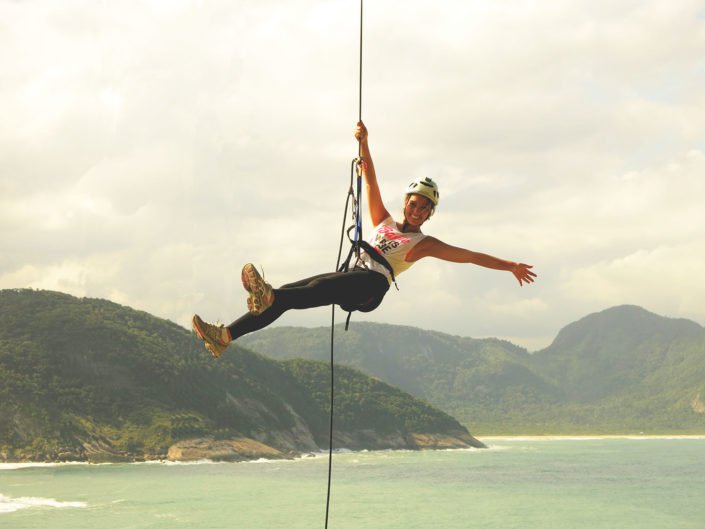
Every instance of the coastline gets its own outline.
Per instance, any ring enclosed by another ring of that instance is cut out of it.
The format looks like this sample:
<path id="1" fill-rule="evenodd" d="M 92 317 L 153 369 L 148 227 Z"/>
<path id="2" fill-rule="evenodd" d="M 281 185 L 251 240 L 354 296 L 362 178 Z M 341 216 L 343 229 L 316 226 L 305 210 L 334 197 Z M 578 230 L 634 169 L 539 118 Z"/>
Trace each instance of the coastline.
<path id="1" fill-rule="evenodd" d="M 89 465 L 93 466 L 117 464 L 187 465 L 230 463 L 270 463 L 288 461 L 312 460 L 327 457 L 327 450 L 282 453 L 269 447 L 264 451 L 252 451 L 245 457 L 236 453 L 231 453 L 226 457 L 216 451 L 203 450 L 188 457 L 174 458 L 164 453 L 164 457 L 134 458 L 107 458 L 83 460 L 48 460 L 42 461 L 0 460 L 0 471 L 22 469 L 36 467 L 50 467 L 72 465 Z M 443 451 L 460 451 L 475 450 L 482 451 L 494 448 L 493 443 L 535 442 L 622 440 L 648 441 L 653 440 L 692 440 L 701 441 L 705 440 L 705 434 L 595 434 L 567 435 L 500 435 L 478 436 L 475 440 L 480 442 L 479 446 L 438 443 L 434 446 L 414 447 L 393 446 L 381 448 L 340 448 L 334 450 L 334 454 L 388 452 Z M 232 457 L 236 454 L 240 457 Z"/>
<path id="2" fill-rule="evenodd" d="M 174 443 L 165 450 L 157 452 L 125 452 L 115 448 L 107 442 L 85 442 L 77 449 L 63 448 L 40 453 L 24 454 L 14 458 L 11 454 L 0 452 L 0 464 L 19 464 L 86 463 L 90 464 L 160 462 L 164 461 L 179 462 L 242 462 L 264 460 L 280 460 L 304 458 L 326 448 L 315 445 L 311 436 L 295 438 L 285 435 L 273 435 L 266 442 L 248 437 L 236 437 L 228 439 L 216 439 L 210 436 L 185 439 Z M 466 430 L 450 431 L 442 433 L 421 433 L 400 431 L 382 434 L 371 430 L 360 430 L 355 432 L 335 432 L 334 445 L 350 451 L 417 450 L 437 450 L 474 448 L 487 449 L 486 445 L 471 435 Z"/>
<path id="3" fill-rule="evenodd" d="M 625 439 L 630 440 L 705 440 L 705 434 L 601 434 L 591 435 L 587 434 L 575 435 L 550 435 L 527 435 L 505 436 L 478 436 L 481 440 L 488 441 L 552 441 L 573 440 L 577 441 L 594 440 Z"/>
<path id="4" fill-rule="evenodd" d="M 684 435 L 680 434 L 638 435 L 630 434 L 611 434 L 607 435 L 544 435 L 490 436 L 480 438 L 487 443 L 486 448 L 466 447 L 423 449 L 396 448 L 376 449 L 371 450 L 365 449 L 354 450 L 343 448 L 334 450 L 333 455 L 373 453 L 403 453 L 427 451 L 490 452 L 496 447 L 490 443 L 499 442 L 549 442 L 572 441 L 578 442 L 608 440 L 651 441 L 662 440 L 705 441 L 705 435 L 701 434 Z M 243 463 L 255 464 L 290 463 L 323 459 L 327 459 L 328 451 L 323 450 L 316 452 L 309 452 L 283 457 L 268 458 L 264 457 L 237 460 L 215 459 L 201 458 L 203 459 L 182 460 L 162 459 L 110 461 L 94 462 L 89 461 L 19 462 L 0 462 L 0 472 L 33 468 L 48 468 L 66 466 L 146 465 L 180 466 Z"/>

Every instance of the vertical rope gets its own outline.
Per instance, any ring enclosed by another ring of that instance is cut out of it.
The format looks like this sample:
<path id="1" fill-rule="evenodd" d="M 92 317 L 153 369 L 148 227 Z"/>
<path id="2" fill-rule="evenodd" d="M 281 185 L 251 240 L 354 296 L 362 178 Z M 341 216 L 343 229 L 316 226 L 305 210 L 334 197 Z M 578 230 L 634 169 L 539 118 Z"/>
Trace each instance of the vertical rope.
<path id="1" fill-rule="evenodd" d="M 363 63 L 362 59 L 363 45 L 363 0 L 360 0 L 360 19 L 359 42 L 359 104 L 358 121 L 362 121 L 362 67 Z M 359 151 L 358 155 L 361 153 Z"/>
<path id="2" fill-rule="evenodd" d="M 335 381 L 334 362 L 335 320 L 335 305 L 331 305 L 331 318 L 330 359 L 330 405 L 329 428 L 328 473 L 325 519 L 325 529 L 328 529 L 330 506 L 332 476 L 334 409 L 334 385 Z M 362 55 L 363 33 L 363 0 L 360 0 L 360 22 L 359 45 L 359 68 L 358 121 L 362 121 L 362 68 L 363 64 Z M 360 214 L 361 173 L 358 169 L 357 200 L 353 200 L 355 211 L 356 224 L 355 241 L 359 241 L 362 236 Z M 335 270 L 339 270 L 345 231 L 345 221 L 352 192 L 352 170 L 351 172 L 350 191 L 347 198 L 343 219 L 343 223 L 337 261 Z M 358 161 L 361 161 L 361 141 L 358 139 Z M 357 244 L 357 253 L 359 258 L 359 244 Z"/>
<path id="3" fill-rule="evenodd" d="M 355 219 L 356 223 L 355 236 L 355 255 L 359 260 L 360 254 L 360 242 L 362 238 L 362 224 L 360 207 L 361 201 L 362 176 L 361 173 L 362 156 L 361 149 L 361 140 L 358 139 L 358 161 L 357 176 L 357 207 Z M 362 84 L 363 50 L 363 0 L 360 0 L 360 16 L 359 39 L 359 71 L 358 102 L 358 121 L 362 122 Z"/>
<path id="4" fill-rule="evenodd" d="M 330 410 L 329 433 L 328 473 L 325 519 L 325 529 L 328 529 L 328 525 L 330 506 L 332 471 L 333 434 L 334 400 L 334 337 L 335 315 L 335 305 L 332 305 L 331 320 L 330 364 Z"/>

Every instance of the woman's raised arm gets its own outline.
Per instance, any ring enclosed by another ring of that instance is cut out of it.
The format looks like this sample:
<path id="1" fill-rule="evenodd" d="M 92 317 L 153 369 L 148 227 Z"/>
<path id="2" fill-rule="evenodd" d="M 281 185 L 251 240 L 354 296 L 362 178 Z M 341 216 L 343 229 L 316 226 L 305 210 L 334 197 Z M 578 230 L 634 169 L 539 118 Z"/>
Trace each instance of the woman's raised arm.
<path id="1" fill-rule="evenodd" d="M 374 227 L 377 226 L 390 215 L 383 202 L 380 191 L 373 162 L 371 156 L 368 143 L 368 132 L 363 122 L 358 122 L 355 131 L 355 136 L 360 143 L 362 163 L 362 173 L 365 183 L 367 200 L 369 209 L 370 219 Z"/>

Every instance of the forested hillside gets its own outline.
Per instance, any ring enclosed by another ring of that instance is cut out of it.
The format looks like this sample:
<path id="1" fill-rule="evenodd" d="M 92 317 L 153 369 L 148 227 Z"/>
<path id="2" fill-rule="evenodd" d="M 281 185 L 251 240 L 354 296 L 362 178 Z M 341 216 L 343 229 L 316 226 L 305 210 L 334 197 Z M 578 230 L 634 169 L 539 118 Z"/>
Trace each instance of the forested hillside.
<path id="1" fill-rule="evenodd" d="M 336 361 L 374 375 L 447 411 L 479 434 L 604 433 L 705 433 L 705 329 L 692 321 L 660 317 L 636 306 L 619 306 L 588 316 L 562 329 L 550 347 L 532 354 L 508 342 L 495 339 L 475 339 L 399 326 L 353 322 L 348 332 L 336 331 Z M 280 327 L 268 329 L 242 338 L 241 343 L 254 350 L 276 358 L 325 358 L 328 353 L 329 328 L 311 329 Z"/>
<path id="2" fill-rule="evenodd" d="M 103 300 L 81 299 L 54 292 L 22 290 L 0 290 L 0 459 L 133 459 L 165 457 L 172 446 L 190 440 L 237 441 L 260 450 L 283 457 L 328 446 L 328 367 L 323 364 L 301 361 L 279 362 L 232 345 L 221 359 L 213 359 L 191 332 L 171 322 Z M 351 369 L 338 370 L 336 438 L 338 448 L 409 448 L 475 444 L 480 446 L 455 419 L 386 384 Z M 247 457 L 227 449 L 221 458 L 234 459 Z"/>

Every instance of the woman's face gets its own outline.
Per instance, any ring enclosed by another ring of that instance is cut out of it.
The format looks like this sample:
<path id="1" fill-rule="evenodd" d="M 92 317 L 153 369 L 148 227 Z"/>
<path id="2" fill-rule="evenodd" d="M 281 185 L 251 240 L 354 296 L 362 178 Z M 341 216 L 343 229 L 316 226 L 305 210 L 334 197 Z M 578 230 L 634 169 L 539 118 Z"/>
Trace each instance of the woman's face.
<path id="1" fill-rule="evenodd" d="M 433 204 L 431 200 L 424 196 L 415 194 L 411 194 L 406 197 L 404 211 L 404 216 L 408 224 L 415 227 L 421 226 L 429 217 L 433 209 Z"/>

